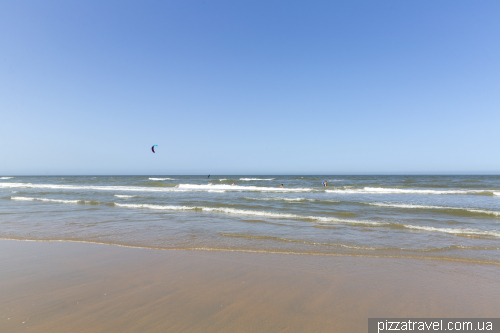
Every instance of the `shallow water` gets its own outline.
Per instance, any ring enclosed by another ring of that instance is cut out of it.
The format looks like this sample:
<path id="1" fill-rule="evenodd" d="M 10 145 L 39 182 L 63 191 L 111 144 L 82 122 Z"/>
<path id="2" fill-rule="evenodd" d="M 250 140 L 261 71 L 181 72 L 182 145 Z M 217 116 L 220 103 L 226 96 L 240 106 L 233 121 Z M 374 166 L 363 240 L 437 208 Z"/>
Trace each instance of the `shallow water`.
<path id="1" fill-rule="evenodd" d="M 338 255 L 413 257 L 482 262 L 500 263 L 500 176 L 254 176 L 250 175 L 236 176 L 168 176 L 153 175 L 149 176 L 54 176 L 47 177 L 0 176 L 0 238 L 40 240 L 70 240 L 158 248 L 221 250 Z M 328 181 L 328 187 L 321 186 L 324 180 Z"/>

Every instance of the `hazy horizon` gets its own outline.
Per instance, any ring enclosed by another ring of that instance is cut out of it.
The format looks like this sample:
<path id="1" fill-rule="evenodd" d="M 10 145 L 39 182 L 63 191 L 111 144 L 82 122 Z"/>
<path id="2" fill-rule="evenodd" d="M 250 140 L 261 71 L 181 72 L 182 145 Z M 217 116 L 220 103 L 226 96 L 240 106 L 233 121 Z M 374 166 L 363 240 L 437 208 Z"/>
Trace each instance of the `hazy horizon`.
<path id="1" fill-rule="evenodd" d="M 287 174 L 267 173 L 245 173 L 247 174 L 240 173 L 210 174 L 210 177 L 225 176 L 500 176 L 500 173 L 474 173 L 469 173 L 365 173 L 361 174 L 355 173 L 331 173 L 333 174 L 325 173 L 291 173 Z M 45 176 L 49 177 L 68 176 L 90 176 L 97 177 L 101 176 L 105 177 L 110 176 L 208 176 L 208 174 L 199 174 L 195 173 L 191 174 L 171 173 L 168 174 L 164 173 L 152 173 L 130 174 L 99 174 L 94 174 L 1 174 L 0 177 L 41 177 Z"/>

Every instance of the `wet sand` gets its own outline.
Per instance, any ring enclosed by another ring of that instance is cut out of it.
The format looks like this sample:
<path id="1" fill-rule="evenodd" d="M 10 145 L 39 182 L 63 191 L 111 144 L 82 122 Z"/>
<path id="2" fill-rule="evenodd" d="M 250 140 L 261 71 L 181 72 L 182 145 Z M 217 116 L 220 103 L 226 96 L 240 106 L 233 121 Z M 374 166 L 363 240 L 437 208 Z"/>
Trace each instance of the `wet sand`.
<path id="1" fill-rule="evenodd" d="M 159 250 L 79 243 L 14 241 L 0 240 L 0 332 L 327 332 L 367 332 L 367 317 L 497 317 L 500 312 L 500 267 L 496 265 L 483 265 L 458 262 L 388 258 L 372 258 L 225 252 Z"/>

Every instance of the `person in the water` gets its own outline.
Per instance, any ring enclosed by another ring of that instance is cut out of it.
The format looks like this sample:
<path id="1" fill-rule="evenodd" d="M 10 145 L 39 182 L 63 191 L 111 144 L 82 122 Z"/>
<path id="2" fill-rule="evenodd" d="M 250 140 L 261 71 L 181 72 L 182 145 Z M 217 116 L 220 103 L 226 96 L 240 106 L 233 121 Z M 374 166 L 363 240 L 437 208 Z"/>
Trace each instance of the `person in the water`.
<path id="1" fill-rule="evenodd" d="M 236 183 L 232 183 L 232 186 L 236 185 L 234 184 Z"/>
<path id="2" fill-rule="evenodd" d="M 283 188 L 284 186 L 282 183 L 280 187 Z"/>

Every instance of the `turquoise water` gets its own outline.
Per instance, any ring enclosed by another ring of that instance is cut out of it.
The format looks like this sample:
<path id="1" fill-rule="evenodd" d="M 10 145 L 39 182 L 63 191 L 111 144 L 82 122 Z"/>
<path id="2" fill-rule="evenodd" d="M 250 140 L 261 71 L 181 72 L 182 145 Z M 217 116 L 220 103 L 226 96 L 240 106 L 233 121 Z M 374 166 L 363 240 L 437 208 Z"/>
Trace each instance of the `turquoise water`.
<path id="1" fill-rule="evenodd" d="M 26 176 L 0 176 L 0 239 L 81 241 L 154 248 L 245 251 L 292 253 L 315 255 L 343 255 L 412 257 L 467 261 L 500 263 L 500 176 L 214 176 L 203 176 Z M 328 187 L 321 186 L 326 179 Z"/>

